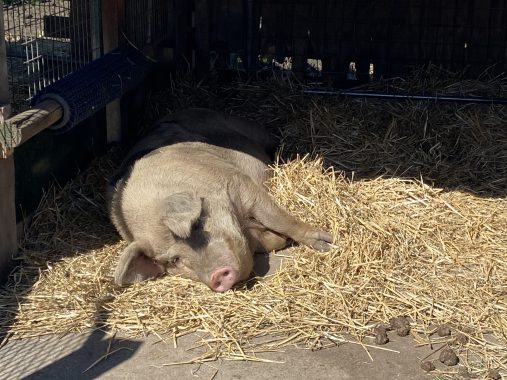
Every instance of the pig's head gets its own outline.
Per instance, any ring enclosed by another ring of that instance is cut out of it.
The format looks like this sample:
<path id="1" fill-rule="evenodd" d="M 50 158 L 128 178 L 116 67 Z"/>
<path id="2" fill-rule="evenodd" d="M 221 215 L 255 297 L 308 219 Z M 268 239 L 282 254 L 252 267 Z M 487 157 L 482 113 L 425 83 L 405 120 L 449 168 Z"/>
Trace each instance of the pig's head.
<path id="1" fill-rule="evenodd" d="M 157 201 L 154 209 L 149 208 L 137 211 L 143 215 L 139 217 L 137 225 L 132 226 L 134 238 L 121 255 L 115 274 L 115 282 L 120 285 L 137 282 L 156 277 L 164 273 L 188 278 L 205 283 L 214 291 L 221 292 L 229 290 L 235 283 L 247 279 L 253 267 L 253 257 L 232 206 L 224 202 L 202 199 L 192 192 L 179 192 Z M 154 218 L 149 215 L 145 217 L 147 213 L 158 216 Z M 151 223 L 142 223 L 148 218 Z"/>

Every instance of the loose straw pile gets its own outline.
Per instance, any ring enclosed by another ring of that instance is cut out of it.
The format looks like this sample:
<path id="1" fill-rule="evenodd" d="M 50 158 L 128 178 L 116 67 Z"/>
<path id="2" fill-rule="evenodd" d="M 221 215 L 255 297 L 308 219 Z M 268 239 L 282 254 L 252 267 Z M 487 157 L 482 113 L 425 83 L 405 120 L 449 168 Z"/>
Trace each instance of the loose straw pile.
<path id="1" fill-rule="evenodd" d="M 54 333 L 81 332 L 91 328 L 107 329 L 134 336 L 153 333 L 169 343 L 188 333 L 197 332 L 199 353 L 191 362 L 199 363 L 219 359 L 269 361 L 269 352 L 296 344 L 311 348 L 327 347 L 351 338 L 373 346 L 373 327 L 399 315 L 411 318 L 411 334 L 418 344 L 450 345 L 459 355 L 462 364 L 474 373 L 483 375 L 491 368 L 507 369 L 507 113 L 504 107 L 407 102 L 403 103 L 354 99 L 305 97 L 294 82 L 280 80 L 215 87 L 199 86 L 181 79 L 169 91 L 154 94 L 147 118 L 153 119 L 166 112 L 190 106 L 210 106 L 259 120 L 278 133 L 284 144 L 281 160 L 274 167 L 275 176 L 269 185 L 278 202 L 299 218 L 335 233 L 337 248 L 325 254 L 296 246 L 283 253 L 282 267 L 271 276 L 254 279 L 225 294 L 212 293 L 205 285 L 170 276 L 121 289 L 113 285 L 111 273 L 125 243 L 119 240 L 104 211 L 104 186 L 117 160 L 116 152 L 95 161 L 91 168 L 62 189 L 48 191 L 23 242 L 18 268 L 5 291 L 0 292 L 1 326 L 11 339 Z M 479 83 L 505 96 L 507 87 L 502 79 L 494 78 Z M 452 336 L 443 338 L 431 335 L 436 327 L 445 323 L 452 327 Z M 443 368 L 439 363 L 436 370 L 448 374 L 457 371 L 456 367 Z M 433 75 L 430 68 L 411 79 Z"/>

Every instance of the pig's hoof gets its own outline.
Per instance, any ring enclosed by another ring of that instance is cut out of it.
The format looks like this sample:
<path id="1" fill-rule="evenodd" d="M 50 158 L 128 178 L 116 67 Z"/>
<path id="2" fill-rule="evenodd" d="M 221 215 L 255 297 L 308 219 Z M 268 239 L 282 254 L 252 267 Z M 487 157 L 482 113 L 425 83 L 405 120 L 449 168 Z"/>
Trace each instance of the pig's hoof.
<path id="1" fill-rule="evenodd" d="M 312 248 L 322 252 L 327 252 L 332 248 L 331 244 L 333 241 L 333 236 L 326 232 L 321 231 L 311 232 L 307 245 Z"/>
<path id="2" fill-rule="evenodd" d="M 319 240 L 314 243 L 312 247 L 313 248 L 321 252 L 326 252 L 330 250 L 331 249 L 331 245 L 325 241 Z"/>

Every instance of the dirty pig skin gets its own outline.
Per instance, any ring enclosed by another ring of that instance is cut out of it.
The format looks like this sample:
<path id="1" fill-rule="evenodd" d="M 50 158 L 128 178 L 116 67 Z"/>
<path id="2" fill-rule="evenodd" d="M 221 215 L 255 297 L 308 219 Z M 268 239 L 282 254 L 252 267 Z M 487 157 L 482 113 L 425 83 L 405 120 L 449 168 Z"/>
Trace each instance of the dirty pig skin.
<path id="1" fill-rule="evenodd" d="M 253 269 L 253 252 L 268 252 L 284 248 L 292 240 L 320 251 L 328 251 L 333 238 L 329 233 L 319 230 L 293 217 L 276 204 L 263 185 L 270 175 L 267 164 L 271 163 L 276 146 L 273 138 L 260 124 L 205 109 L 189 109 L 165 117 L 155 124 L 127 155 L 123 163 L 111 180 L 108 192 L 110 218 L 120 234 L 129 244 L 121 254 L 113 277 L 118 286 L 154 278 L 165 273 L 201 281 L 217 292 L 225 292 L 238 282 L 248 278 Z"/>

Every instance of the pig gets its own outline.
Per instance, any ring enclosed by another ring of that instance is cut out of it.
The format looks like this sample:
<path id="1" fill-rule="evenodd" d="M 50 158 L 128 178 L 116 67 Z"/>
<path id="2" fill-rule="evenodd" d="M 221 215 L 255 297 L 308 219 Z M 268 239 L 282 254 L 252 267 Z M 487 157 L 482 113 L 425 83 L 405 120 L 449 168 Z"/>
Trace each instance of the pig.
<path id="1" fill-rule="evenodd" d="M 132 149 L 110 182 L 108 190 L 109 215 L 113 224 L 128 245 L 121 254 L 114 275 L 115 284 L 124 285 L 155 278 L 163 274 L 176 275 L 202 282 L 215 292 L 225 292 L 236 284 L 249 278 L 253 268 L 253 254 L 281 250 L 293 241 L 320 251 L 329 251 L 333 239 L 332 235 L 311 226 L 292 216 L 276 204 L 264 184 L 271 174 L 268 166 L 272 161 L 276 146 L 275 140 L 264 127 L 254 122 L 206 109 L 187 109 L 167 116 L 158 121 Z"/>

